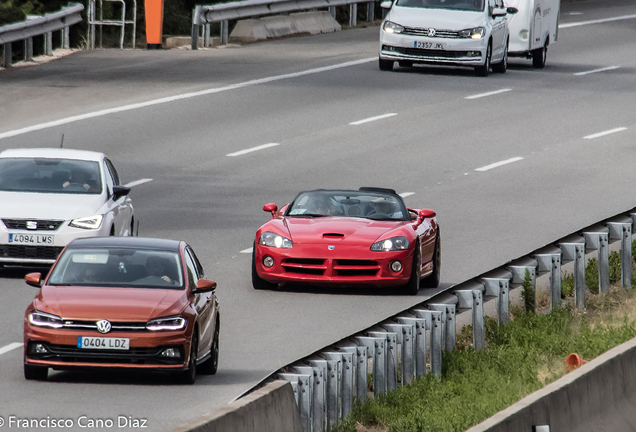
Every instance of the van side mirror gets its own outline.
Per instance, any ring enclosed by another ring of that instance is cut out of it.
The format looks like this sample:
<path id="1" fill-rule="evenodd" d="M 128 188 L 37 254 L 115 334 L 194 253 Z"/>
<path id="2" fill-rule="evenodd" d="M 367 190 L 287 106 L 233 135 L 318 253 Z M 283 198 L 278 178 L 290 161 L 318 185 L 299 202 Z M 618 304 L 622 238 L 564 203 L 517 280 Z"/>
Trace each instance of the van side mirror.
<path id="1" fill-rule="evenodd" d="M 381 2 L 380 7 L 383 9 L 389 9 L 391 8 L 393 4 L 392 0 L 385 0 Z"/>
<path id="2" fill-rule="evenodd" d="M 275 218 L 277 213 L 278 209 L 277 205 L 273 203 L 269 203 L 263 206 L 263 211 L 271 213 L 273 218 Z"/>
<path id="3" fill-rule="evenodd" d="M 518 13 L 518 9 L 514 7 L 507 7 L 506 11 L 507 11 L 508 14 L 514 14 Z"/>
<path id="4" fill-rule="evenodd" d="M 39 288 L 41 287 L 42 281 L 41 273 L 37 272 L 35 273 L 30 273 L 25 276 L 25 280 L 26 284 Z"/>

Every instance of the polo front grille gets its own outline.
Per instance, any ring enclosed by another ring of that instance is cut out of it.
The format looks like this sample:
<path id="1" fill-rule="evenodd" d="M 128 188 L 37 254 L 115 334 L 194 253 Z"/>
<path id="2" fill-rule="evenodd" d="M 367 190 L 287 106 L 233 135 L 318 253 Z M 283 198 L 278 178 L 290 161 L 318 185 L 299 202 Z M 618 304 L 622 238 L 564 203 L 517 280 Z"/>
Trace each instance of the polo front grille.
<path id="1" fill-rule="evenodd" d="M 0 258 L 29 259 L 54 260 L 56 259 L 63 249 L 63 247 L 45 246 L 8 245 L 0 245 Z"/>
<path id="2" fill-rule="evenodd" d="M 58 229 L 65 220 L 48 220 L 26 219 L 2 219 L 2 221 L 8 229 L 14 229 L 34 231 L 54 231 Z M 36 223 L 37 228 L 33 229 L 28 228 L 27 223 L 29 222 Z"/>
<path id="3" fill-rule="evenodd" d="M 146 331 L 146 322 L 111 322 L 111 332 L 116 331 L 126 332 L 135 331 Z M 79 330 L 93 330 L 97 332 L 97 328 L 96 321 L 88 321 L 68 320 L 64 322 L 64 327 L 62 327 L 66 329 Z"/>
<path id="4" fill-rule="evenodd" d="M 405 35 L 418 36 L 422 36 L 434 38 L 454 38 L 452 39 L 462 38 L 458 32 L 450 30 L 441 30 L 435 29 L 435 34 L 432 36 L 428 34 L 429 30 L 428 28 L 417 28 L 405 27 L 401 34 Z"/>
<path id="5" fill-rule="evenodd" d="M 448 59 L 469 57 L 471 52 L 465 51 L 453 51 L 437 50 L 414 48 L 392 47 L 391 51 L 397 53 L 423 57 L 434 58 L 450 58 Z"/>

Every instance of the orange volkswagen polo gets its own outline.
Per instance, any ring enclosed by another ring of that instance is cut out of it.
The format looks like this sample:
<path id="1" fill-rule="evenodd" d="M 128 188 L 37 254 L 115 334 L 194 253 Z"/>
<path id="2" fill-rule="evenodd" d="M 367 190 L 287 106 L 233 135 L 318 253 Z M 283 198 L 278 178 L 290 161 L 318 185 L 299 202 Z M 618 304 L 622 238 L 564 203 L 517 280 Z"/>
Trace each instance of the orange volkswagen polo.
<path id="1" fill-rule="evenodd" d="M 24 321 L 24 375 L 27 380 L 46 380 L 49 369 L 98 368 L 121 368 L 172 371 L 181 383 L 194 383 L 197 373 L 216 374 L 219 354 L 219 304 L 215 294 L 216 283 L 207 279 L 200 263 L 191 247 L 180 241 L 131 237 L 79 238 L 70 243 L 62 253 L 45 279 L 38 273 L 27 274 L 26 284 L 41 288 L 26 311 Z"/>

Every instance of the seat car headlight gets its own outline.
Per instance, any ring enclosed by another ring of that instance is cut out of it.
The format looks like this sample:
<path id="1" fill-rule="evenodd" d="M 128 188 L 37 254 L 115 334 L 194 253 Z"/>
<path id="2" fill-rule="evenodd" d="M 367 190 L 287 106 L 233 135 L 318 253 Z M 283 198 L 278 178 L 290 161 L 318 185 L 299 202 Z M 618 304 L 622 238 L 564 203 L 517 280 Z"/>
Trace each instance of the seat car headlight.
<path id="1" fill-rule="evenodd" d="M 40 327 L 59 328 L 63 328 L 64 324 L 61 317 L 43 312 L 37 310 L 33 310 L 28 316 L 28 320 L 30 324 L 36 326 Z"/>
<path id="2" fill-rule="evenodd" d="M 480 39 L 484 37 L 486 32 L 484 28 L 482 27 L 478 27 L 476 28 L 463 30 L 459 32 L 458 33 L 460 37 L 465 38 Z"/>
<path id="3" fill-rule="evenodd" d="M 184 317 L 180 316 L 173 316 L 169 317 L 166 317 L 149 320 L 146 325 L 146 329 L 152 331 L 170 331 L 181 330 L 185 328 L 187 321 Z"/>
<path id="4" fill-rule="evenodd" d="M 99 229 L 101 225 L 103 219 L 103 215 L 93 215 L 95 216 L 84 217 L 72 220 L 69 225 L 73 227 L 85 229 Z"/>
<path id="5" fill-rule="evenodd" d="M 403 32 L 404 31 L 404 27 L 400 25 L 390 21 L 386 21 L 383 26 L 383 30 L 388 33 L 391 34 L 399 34 Z"/>
<path id="6" fill-rule="evenodd" d="M 397 236 L 399 237 L 395 237 L 379 241 L 375 243 L 371 246 L 371 251 L 387 251 L 406 250 L 409 246 L 409 242 L 407 238 L 402 236 Z"/>
<path id="7" fill-rule="evenodd" d="M 280 248 L 293 248 L 293 242 L 285 237 L 279 235 L 271 232 L 265 232 L 261 234 L 259 240 L 259 244 L 265 246 Z"/>

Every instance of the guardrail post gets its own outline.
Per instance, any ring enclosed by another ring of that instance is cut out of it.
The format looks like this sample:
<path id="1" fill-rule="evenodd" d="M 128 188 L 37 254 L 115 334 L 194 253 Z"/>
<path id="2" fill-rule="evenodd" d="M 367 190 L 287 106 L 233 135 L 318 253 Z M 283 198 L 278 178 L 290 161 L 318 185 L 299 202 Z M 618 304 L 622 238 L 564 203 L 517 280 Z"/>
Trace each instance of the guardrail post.
<path id="1" fill-rule="evenodd" d="M 562 251 L 562 263 L 574 261 L 575 308 L 585 308 L 585 239 L 577 235 L 573 235 L 561 240 L 558 244 Z"/>
<path id="2" fill-rule="evenodd" d="M 625 288 L 631 288 L 632 264 L 631 242 L 632 240 L 632 219 L 628 217 L 621 217 L 607 222 L 610 235 L 610 241 L 621 241 L 621 276 L 622 286 Z"/>
<path id="3" fill-rule="evenodd" d="M 561 249 L 554 246 L 549 246 L 533 252 L 533 256 L 537 263 L 537 274 L 549 273 L 550 285 L 550 312 L 554 307 L 558 307 L 561 301 L 561 268 L 562 254 Z"/>
<path id="4" fill-rule="evenodd" d="M 333 19 L 336 19 L 336 7 L 334 6 L 330 7 L 329 6 L 328 10 L 331 15 Z"/>
<path id="5" fill-rule="evenodd" d="M 427 367 L 426 363 L 427 353 L 427 347 L 426 330 L 432 326 L 430 324 L 431 318 L 418 318 L 411 316 L 407 317 L 401 316 L 396 319 L 398 323 L 413 326 L 415 331 L 415 346 L 413 360 L 414 361 L 415 377 L 421 377 L 427 373 Z"/>
<path id="6" fill-rule="evenodd" d="M 375 396 L 386 393 L 386 377 L 385 373 L 386 367 L 386 339 L 382 338 L 359 336 L 353 337 L 361 346 L 365 346 L 368 349 L 369 355 L 373 362 L 373 391 Z"/>
<path id="7" fill-rule="evenodd" d="M 443 326 L 441 316 L 443 315 L 438 311 L 431 311 L 432 318 L 431 333 L 431 372 L 435 375 L 441 375 L 442 371 L 442 330 Z"/>
<path id="8" fill-rule="evenodd" d="M 375 3 L 376 2 L 368 2 L 367 5 L 367 20 L 368 22 L 372 22 L 374 21 Z"/>
<path id="9" fill-rule="evenodd" d="M 197 50 L 198 48 L 199 28 L 200 27 L 196 24 L 192 24 L 191 35 L 191 49 L 193 50 Z"/>
<path id="10" fill-rule="evenodd" d="M 50 56 L 52 56 L 52 32 L 47 32 L 45 35 L 45 55 Z"/>
<path id="11" fill-rule="evenodd" d="M 203 43 L 204 47 L 208 47 L 210 46 L 211 32 L 211 25 L 208 23 L 203 26 L 204 30 L 204 39 Z"/>
<path id="12" fill-rule="evenodd" d="M 393 332 L 379 331 L 369 331 L 368 336 L 375 337 L 384 338 L 386 343 L 386 360 L 385 365 L 386 387 L 386 391 L 390 391 L 398 389 L 397 388 L 397 333 Z"/>
<path id="13" fill-rule="evenodd" d="M 497 298 L 497 311 L 498 325 L 508 324 L 509 320 L 509 301 L 510 281 L 512 278 L 512 273 L 503 269 L 499 269 L 492 272 L 490 272 L 479 278 L 479 282 L 483 284 L 485 288 L 484 292 L 484 296 L 491 296 Z"/>
<path id="14" fill-rule="evenodd" d="M 326 372 L 326 364 L 321 364 L 319 365 L 295 365 L 290 368 L 293 373 L 310 376 L 309 383 L 309 395 L 310 393 L 309 409 L 310 423 L 313 430 L 317 431 L 323 429 L 316 429 L 316 423 L 318 422 L 323 428 L 325 415 L 324 411 L 326 395 L 325 382 L 324 376 Z"/>
<path id="15" fill-rule="evenodd" d="M 357 5 L 356 3 L 352 3 L 351 5 L 350 3 L 350 19 L 349 23 L 350 27 L 355 27 L 357 24 Z"/>
<path id="16" fill-rule="evenodd" d="M 414 341 L 414 336 L 415 328 L 413 324 L 402 324 L 384 323 L 380 325 L 389 332 L 397 333 L 397 342 L 401 349 L 401 378 L 400 382 L 404 386 L 412 383 L 415 375 L 414 350 L 415 346 Z"/>
<path id="17" fill-rule="evenodd" d="M 427 307 L 432 310 L 438 311 L 442 313 L 442 337 L 444 342 L 443 349 L 450 352 L 454 349 L 456 341 L 456 308 L 455 304 L 447 303 L 426 303 Z M 450 296 L 456 300 L 457 299 L 453 296 Z"/>
<path id="18" fill-rule="evenodd" d="M 328 359 L 341 361 L 340 374 L 340 389 L 339 387 L 341 405 L 340 410 L 341 419 L 347 417 L 351 411 L 353 398 L 355 371 L 355 358 L 354 353 L 341 351 L 337 348 L 335 349 L 339 352 L 323 352 L 318 355 Z"/>
<path id="19" fill-rule="evenodd" d="M 327 431 L 330 431 L 336 424 L 340 415 L 339 407 L 340 393 L 340 380 L 342 359 L 339 354 L 335 353 L 340 358 L 335 358 L 333 357 L 326 360 L 327 362 L 326 388 L 327 392 L 326 406 L 327 416 Z"/>
<path id="20" fill-rule="evenodd" d="M 33 38 L 29 38 L 25 39 L 25 61 L 32 61 L 33 59 Z"/>
<path id="21" fill-rule="evenodd" d="M 353 396 L 363 402 L 366 400 L 367 392 L 367 373 L 368 367 L 367 348 L 364 346 L 360 346 L 350 341 L 344 341 L 335 347 L 336 350 L 352 354 L 352 366 L 354 389 Z"/>
<path id="22" fill-rule="evenodd" d="M 221 27 L 220 42 L 221 45 L 227 45 L 229 41 L 229 22 L 228 20 L 224 20 L 220 22 Z"/>
<path id="23" fill-rule="evenodd" d="M 301 374 L 279 373 L 278 378 L 288 381 L 297 383 L 298 395 L 298 407 L 300 415 L 302 427 L 305 432 L 311 432 L 311 402 L 310 381 L 313 377 L 309 375 Z"/>
<path id="24" fill-rule="evenodd" d="M 12 67 L 12 46 L 10 42 L 9 43 L 5 43 L 3 46 L 3 66 L 4 68 L 8 68 Z"/>
<path id="25" fill-rule="evenodd" d="M 584 231 L 583 233 L 585 240 L 586 250 L 597 250 L 598 271 L 599 285 L 599 292 L 608 294 L 610 281 L 609 280 L 609 228 L 594 226 Z"/>
<path id="26" fill-rule="evenodd" d="M 535 259 L 529 257 L 525 257 L 514 261 L 507 266 L 507 269 L 511 272 L 512 278 L 511 283 L 517 285 L 517 287 L 523 283 L 526 275 L 526 270 L 529 273 L 531 286 L 533 297 L 531 300 L 531 304 L 532 312 L 535 312 L 536 304 L 536 274 L 538 263 Z"/>
<path id="27" fill-rule="evenodd" d="M 475 281 L 471 281 L 459 285 L 453 291 L 458 299 L 457 307 L 460 309 L 470 309 L 471 313 L 473 333 L 473 346 L 476 351 L 485 348 L 484 320 L 483 291 L 486 289 L 482 283 Z"/>

